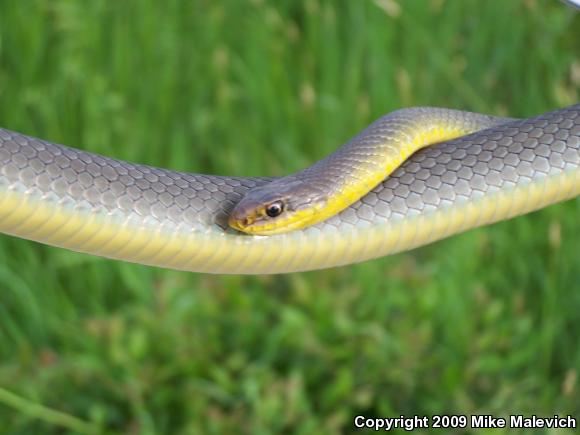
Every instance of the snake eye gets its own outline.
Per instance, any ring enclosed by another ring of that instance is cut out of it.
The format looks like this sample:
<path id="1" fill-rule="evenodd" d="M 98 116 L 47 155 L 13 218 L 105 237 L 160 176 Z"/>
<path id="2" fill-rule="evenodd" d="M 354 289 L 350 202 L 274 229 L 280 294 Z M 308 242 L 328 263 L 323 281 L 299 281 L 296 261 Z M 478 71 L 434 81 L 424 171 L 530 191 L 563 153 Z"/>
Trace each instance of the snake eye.
<path id="1" fill-rule="evenodd" d="M 273 218 L 278 216 L 282 213 L 283 209 L 283 203 L 280 201 L 276 201 L 266 206 L 266 213 L 268 216 Z"/>

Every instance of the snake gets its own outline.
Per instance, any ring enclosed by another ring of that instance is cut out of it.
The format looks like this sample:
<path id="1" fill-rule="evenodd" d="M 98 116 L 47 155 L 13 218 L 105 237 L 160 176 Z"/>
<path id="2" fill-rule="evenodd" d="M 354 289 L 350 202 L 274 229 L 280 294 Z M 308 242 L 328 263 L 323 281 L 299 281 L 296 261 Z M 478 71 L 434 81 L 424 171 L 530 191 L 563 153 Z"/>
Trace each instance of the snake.
<path id="1" fill-rule="evenodd" d="M 228 274 L 269 274 L 312 270 L 345 265 L 409 250 L 467 230 L 521 215 L 580 195 L 580 103 L 525 119 L 500 118 L 449 109 L 427 108 L 400 109 L 377 120 L 332 155 L 301 172 L 284 177 L 235 177 L 187 173 L 128 162 L 61 145 L 5 129 L 0 129 L 0 229 L 2 233 L 84 253 L 153 266 L 186 271 Z M 261 226 L 266 234 L 249 234 L 252 225 Z M 264 213 L 271 219 L 282 218 L 281 225 L 264 220 Z M 379 181 L 377 173 L 389 174 Z"/>

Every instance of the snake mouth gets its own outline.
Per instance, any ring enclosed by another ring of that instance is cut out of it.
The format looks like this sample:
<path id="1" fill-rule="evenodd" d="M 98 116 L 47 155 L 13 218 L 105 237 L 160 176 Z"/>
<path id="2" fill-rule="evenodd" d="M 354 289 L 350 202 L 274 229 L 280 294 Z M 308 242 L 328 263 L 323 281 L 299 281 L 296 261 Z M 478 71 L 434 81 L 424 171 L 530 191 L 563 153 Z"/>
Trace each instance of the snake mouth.
<path id="1" fill-rule="evenodd" d="M 254 235 L 274 235 L 300 229 L 308 226 L 316 214 L 316 208 L 299 209 L 286 212 L 290 213 L 282 219 L 272 218 L 255 214 L 245 214 L 241 211 L 234 210 L 230 216 L 228 223 L 234 229 L 247 234 Z"/>
<path id="2" fill-rule="evenodd" d="M 244 232 L 246 232 L 248 228 L 252 226 L 255 221 L 255 219 L 250 217 L 236 218 L 233 214 L 229 217 L 228 221 L 228 225 L 232 228 L 239 231 Z"/>
<path id="3" fill-rule="evenodd" d="M 249 206 L 245 206 L 238 204 L 231 212 L 228 219 L 228 223 L 230 227 L 239 231 L 246 232 L 248 228 L 252 227 L 258 218 L 255 212 L 255 207 Z"/>

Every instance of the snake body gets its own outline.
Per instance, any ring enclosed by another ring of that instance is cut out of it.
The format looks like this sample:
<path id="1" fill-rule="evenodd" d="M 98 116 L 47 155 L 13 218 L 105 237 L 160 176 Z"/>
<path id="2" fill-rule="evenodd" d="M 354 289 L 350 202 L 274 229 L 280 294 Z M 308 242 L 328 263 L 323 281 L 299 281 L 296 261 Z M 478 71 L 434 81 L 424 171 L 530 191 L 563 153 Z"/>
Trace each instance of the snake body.
<path id="1" fill-rule="evenodd" d="M 277 273 L 324 268 L 357 262 L 413 248 L 479 226 L 525 213 L 580 195 L 580 104 L 527 119 L 509 122 L 421 150 L 361 199 L 329 219 L 303 229 L 273 236 L 251 236 L 229 229 L 228 219 L 234 206 L 252 189 L 271 183 L 274 179 L 214 176 L 184 173 L 121 161 L 52 143 L 0 128 L 0 232 L 74 250 L 132 262 L 190 271 L 221 273 Z"/>

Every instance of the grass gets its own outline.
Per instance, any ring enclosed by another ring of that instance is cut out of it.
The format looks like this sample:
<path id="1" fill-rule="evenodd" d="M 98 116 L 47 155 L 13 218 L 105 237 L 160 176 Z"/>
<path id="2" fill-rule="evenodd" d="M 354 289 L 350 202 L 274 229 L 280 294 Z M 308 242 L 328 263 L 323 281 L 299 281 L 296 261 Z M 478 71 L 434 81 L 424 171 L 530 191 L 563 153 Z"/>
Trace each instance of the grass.
<path id="1" fill-rule="evenodd" d="M 354 415 L 379 416 L 450 414 L 580 414 L 578 376 L 580 369 L 580 261 L 578 257 L 580 202 L 574 200 L 524 217 L 468 233 L 408 253 L 327 271 L 265 277 L 212 276 L 155 269 L 72 253 L 5 236 L 0 239 L 0 434 L 102 433 L 113 434 L 275 434 L 350 433 Z M 377 116 L 403 106 L 436 105 L 523 117 L 578 102 L 580 83 L 580 16 L 557 1 L 333 0 L 114 1 L 25 0 L 0 2 L 0 126 L 112 156 L 180 170 L 237 175 L 281 175 L 303 167 L 330 152 Z"/>

